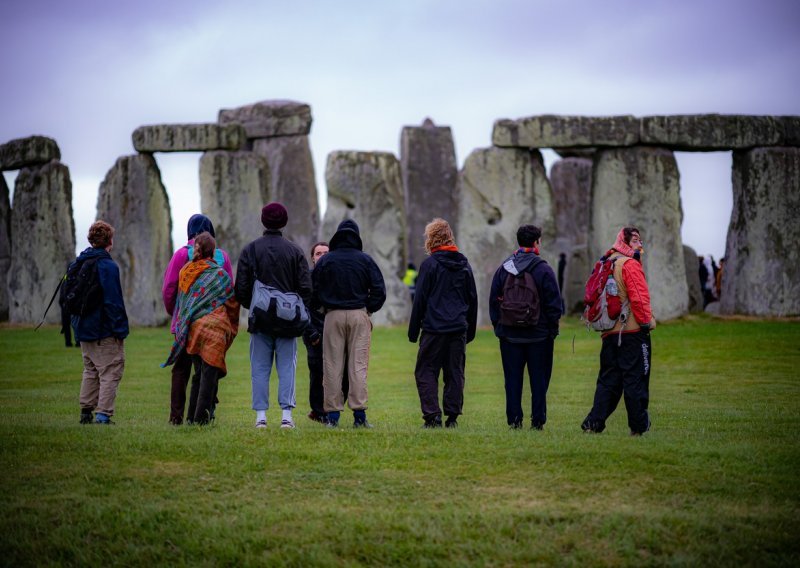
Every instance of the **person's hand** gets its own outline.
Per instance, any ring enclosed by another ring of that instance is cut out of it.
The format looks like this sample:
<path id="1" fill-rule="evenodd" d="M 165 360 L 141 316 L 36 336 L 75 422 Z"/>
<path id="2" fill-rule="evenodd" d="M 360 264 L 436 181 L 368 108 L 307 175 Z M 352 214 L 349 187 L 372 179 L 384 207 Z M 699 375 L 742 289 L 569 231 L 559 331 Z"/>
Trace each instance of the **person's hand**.
<path id="1" fill-rule="evenodd" d="M 651 320 L 649 326 L 649 328 L 651 331 L 655 329 L 657 324 L 656 325 L 656 320 L 654 316 L 650 318 L 652 319 Z"/>
<path id="2" fill-rule="evenodd" d="M 319 338 L 316 339 L 311 341 L 311 345 L 313 346 L 317 346 L 321 343 L 321 339 Z"/>

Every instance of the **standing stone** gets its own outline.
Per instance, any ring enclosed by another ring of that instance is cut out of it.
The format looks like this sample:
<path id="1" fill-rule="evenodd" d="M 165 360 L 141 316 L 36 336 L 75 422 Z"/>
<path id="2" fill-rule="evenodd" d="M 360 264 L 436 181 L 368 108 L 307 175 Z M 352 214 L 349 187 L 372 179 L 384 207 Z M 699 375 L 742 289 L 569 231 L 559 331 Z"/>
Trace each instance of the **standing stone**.
<path id="1" fill-rule="evenodd" d="M 283 203 L 288 212 L 288 222 L 282 235 L 299 245 L 308 256 L 312 244 L 317 241 L 319 229 L 319 217 L 318 196 L 313 161 L 308 136 L 298 135 L 254 140 L 253 151 L 265 157 L 268 163 L 271 180 L 269 187 L 270 200 Z"/>
<path id="2" fill-rule="evenodd" d="M 9 301 L 9 320 L 13 323 L 34 323 L 39 321 L 68 265 L 75 257 L 75 231 L 72 204 L 72 191 L 69 169 L 58 161 L 53 161 L 43 166 L 22 169 L 16 178 L 11 219 L 11 261 L 7 273 Z M 46 323 L 60 323 L 60 312 L 56 304 L 49 312 Z"/>
<path id="3" fill-rule="evenodd" d="M 698 269 L 698 256 L 695 250 L 687 245 L 683 245 L 684 255 L 684 259 L 687 283 L 688 291 L 688 313 L 697 313 L 703 311 L 703 302 L 704 300 L 700 280 Z"/>
<path id="4" fill-rule="evenodd" d="M 458 223 L 458 174 L 454 144 L 450 127 L 437 127 L 430 119 L 426 119 L 421 127 L 403 127 L 401 135 L 401 146 L 400 157 L 408 225 L 409 261 L 419 267 L 425 257 L 424 246 L 424 228 L 435 217 L 445 218 L 456 231 Z"/>
<path id="5" fill-rule="evenodd" d="M 792 316 L 800 313 L 800 236 L 800 148 L 777 147 L 757 149 L 733 152 L 733 208 L 727 239 L 721 294 L 721 312 L 727 314 L 746 314 L 762 316 Z"/>
<path id="6" fill-rule="evenodd" d="M 488 300 L 493 274 L 507 256 L 517 249 L 516 234 L 519 225 L 534 224 L 542 228 L 543 256 L 552 267 L 556 266 L 557 252 L 551 248 L 555 237 L 552 190 L 539 152 L 515 148 L 508 149 L 493 147 L 474 150 L 467 158 L 460 176 L 461 198 L 459 204 L 457 245 L 470 261 L 475 276 L 479 306 L 478 325 L 489 325 Z"/>
<path id="7" fill-rule="evenodd" d="M 590 242 L 591 257 L 596 259 L 612 246 L 621 227 L 631 225 L 640 228 L 645 250 L 643 262 L 650 291 L 653 313 L 658 320 L 667 320 L 687 314 L 689 295 L 686 276 L 681 231 L 682 214 L 677 164 L 671 151 L 658 148 L 634 147 L 599 151 L 595 159 L 592 195 Z"/>
<path id="8" fill-rule="evenodd" d="M 32 136 L 13 140 L 0 145 L 0 171 L 15 170 L 25 167 L 44 165 L 53 160 L 60 160 L 60 150 L 55 140 L 42 136 Z"/>
<path id="9" fill-rule="evenodd" d="M 7 321 L 9 316 L 9 296 L 6 281 L 6 275 L 8 274 L 11 261 L 11 212 L 9 194 L 9 190 L 4 177 L 0 172 L 0 275 L 3 275 L 0 279 L 0 321 Z"/>
<path id="10" fill-rule="evenodd" d="M 330 239 L 339 223 L 346 219 L 353 219 L 359 226 L 364 251 L 373 258 L 382 272 L 386 285 L 387 299 L 383 308 L 372 317 L 375 325 L 401 325 L 406 323 L 410 314 L 410 293 L 401 280 L 406 267 L 406 221 L 399 161 L 392 153 L 342 151 L 329 153 L 326 168 L 326 183 L 329 195 L 323 235 L 326 240 Z"/>
<path id="11" fill-rule="evenodd" d="M 585 291 L 585 286 L 593 268 L 594 263 L 597 259 L 590 258 L 589 246 L 585 244 L 574 246 L 567 255 L 567 263 L 564 276 L 564 289 L 562 292 L 565 304 L 566 313 L 570 314 L 575 313 L 582 313 L 584 308 L 583 300 Z"/>
<path id="12" fill-rule="evenodd" d="M 235 150 L 243 148 L 247 142 L 245 131 L 241 125 L 233 124 L 223 126 L 213 123 L 204 124 L 174 124 L 143 126 L 138 128 L 133 132 L 132 137 L 134 148 L 139 152 L 149 153 L 156 152 L 184 152 L 218 150 L 216 149 Z"/>
<path id="13" fill-rule="evenodd" d="M 162 183 L 159 169 L 151 154 L 121 156 L 107 174 L 99 189 L 97 212 L 97 218 L 111 224 L 115 228 L 114 245 L 111 255 L 119 266 L 123 295 L 130 325 L 152 326 L 161 325 L 169 320 L 164 308 L 161 293 L 164 272 L 172 256 L 172 224 L 168 196 Z"/>
<path id="14" fill-rule="evenodd" d="M 545 248 L 552 248 L 556 254 L 563 253 L 567 255 L 567 267 L 569 268 L 573 261 L 583 257 L 588 258 L 588 253 L 572 258 L 573 247 L 587 247 L 589 234 L 592 173 L 592 159 L 570 157 L 558 161 L 551 167 L 550 178 L 554 201 L 556 238 L 553 244 L 545 243 Z M 577 305 L 582 306 L 583 292 L 583 284 L 578 288 L 566 285 L 568 281 L 565 270 L 563 297 L 568 309 Z M 574 278 L 585 281 L 588 277 L 585 262 L 571 270 Z"/>
<path id="15" fill-rule="evenodd" d="M 270 171 L 266 158 L 252 152 L 236 152 L 215 151 L 204 153 L 200 160 L 199 173 L 201 209 L 213 222 L 218 245 L 228 252 L 235 272 L 239 256 L 244 246 L 262 235 L 264 228 L 261 222 L 260 212 L 264 205 L 270 201 Z"/>
<path id="16" fill-rule="evenodd" d="M 244 126 L 248 138 L 252 139 L 282 136 L 309 135 L 312 122 L 311 108 L 308 104 L 288 100 L 266 100 L 253 104 L 231 109 L 221 109 L 218 116 L 218 123 L 223 124 L 239 123 Z"/>

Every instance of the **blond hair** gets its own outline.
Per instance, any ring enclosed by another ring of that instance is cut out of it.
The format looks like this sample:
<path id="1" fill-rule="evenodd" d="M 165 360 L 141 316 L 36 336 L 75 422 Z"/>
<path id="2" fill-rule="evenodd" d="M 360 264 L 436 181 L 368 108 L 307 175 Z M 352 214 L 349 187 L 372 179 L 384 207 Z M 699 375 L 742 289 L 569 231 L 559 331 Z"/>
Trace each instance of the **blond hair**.
<path id="1" fill-rule="evenodd" d="M 454 236 L 451 228 L 448 222 L 441 218 L 434 218 L 431 222 L 426 225 L 424 233 L 425 239 L 425 243 L 424 247 L 427 254 L 431 254 L 432 249 L 442 246 L 455 246 L 455 241 Z"/>

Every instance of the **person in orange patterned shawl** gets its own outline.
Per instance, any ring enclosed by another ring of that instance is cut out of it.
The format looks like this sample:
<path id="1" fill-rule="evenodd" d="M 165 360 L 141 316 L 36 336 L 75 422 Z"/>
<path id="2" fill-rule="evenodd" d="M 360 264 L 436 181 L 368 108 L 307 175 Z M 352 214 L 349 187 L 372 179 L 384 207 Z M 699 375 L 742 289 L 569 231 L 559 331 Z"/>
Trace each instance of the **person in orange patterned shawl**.
<path id="1" fill-rule="evenodd" d="M 194 258 L 181 269 L 178 283 L 177 316 L 175 322 L 175 340 L 168 359 L 162 366 L 173 364 L 182 350 L 192 356 L 195 372 L 193 377 L 187 417 L 188 423 L 207 424 L 213 417 L 218 381 L 226 375 L 225 354 L 230 347 L 238 331 L 239 305 L 234 296 L 231 278 L 213 259 L 216 242 L 207 231 L 195 237 Z"/>

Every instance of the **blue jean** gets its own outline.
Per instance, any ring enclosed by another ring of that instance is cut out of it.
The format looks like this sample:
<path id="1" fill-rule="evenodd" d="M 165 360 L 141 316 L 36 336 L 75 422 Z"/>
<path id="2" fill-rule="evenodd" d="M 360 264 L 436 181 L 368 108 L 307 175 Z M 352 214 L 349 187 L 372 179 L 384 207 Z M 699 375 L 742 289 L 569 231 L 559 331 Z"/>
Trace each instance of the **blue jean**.
<path id="1" fill-rule="evenodd" d="M 279 381 L 278 398 L 280 407 L 285 410 L 292 409 L 296 406 L 295 389 L 296 358 L 297 350 L 296 338 L 289 338 L 277 337 L 259 333 L 251 333 L 250 344 L 251 377 L 252 389 L 252 408 L 257 411 L 269 409 L 269 382 L 274 358 Z"/>

